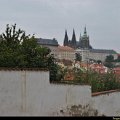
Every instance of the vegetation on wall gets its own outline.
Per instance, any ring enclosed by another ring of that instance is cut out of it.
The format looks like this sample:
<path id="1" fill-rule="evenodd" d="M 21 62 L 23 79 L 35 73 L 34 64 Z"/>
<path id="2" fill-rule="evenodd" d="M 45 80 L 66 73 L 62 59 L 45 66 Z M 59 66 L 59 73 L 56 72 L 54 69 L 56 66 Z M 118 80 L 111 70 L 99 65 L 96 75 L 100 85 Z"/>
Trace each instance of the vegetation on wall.
<path id="1" fill-rule="evenodd" d="M 120 77 L 116 76 L 114 73 L 110 72 L 102 74 L 99 73 L 91 70 L 83 71 L 81 69 L 75 68 L 73 70 L 74 76 L 74 80 L 70 81 L 71 80 L 67 81 L 69 80 L 60 81 L 63 83 L 72 84 L 89 85 L 90 85 L 92 90 L 92 92 L 98 92 L 111 90 L 120 89 Z"/>
<path id="2" fill-rule="evenodd" d="M 87 84 L 91 85 L 92 89 L 92 92 L 96 92 L 105 91 L 109 90 L 120 89 L 120 80 L 115 74 L 111 72 L 103 74 L 98 73 L 93 71 L 88 71 L 85 73 L 84 74 L 81 70 L 77 70 L 76 75 L 75 81 L 76 79 L 79 83 L 83 84 Z"/>

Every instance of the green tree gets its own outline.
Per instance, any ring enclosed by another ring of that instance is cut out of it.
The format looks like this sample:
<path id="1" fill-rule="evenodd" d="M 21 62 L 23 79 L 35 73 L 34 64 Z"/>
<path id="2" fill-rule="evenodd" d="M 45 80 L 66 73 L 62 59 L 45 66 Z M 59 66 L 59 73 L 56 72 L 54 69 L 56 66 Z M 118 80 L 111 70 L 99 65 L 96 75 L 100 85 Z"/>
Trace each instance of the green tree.
<path id="1" fill-rule="evenodd" d="M 104 65 L 109 68 L 113 68 L 114 66 L 115 65 L 111 62 L 114 62 L 114 56 L 112 55 L 108 55 L 110 56 L 106 56 L 105 62 Z"/>
<path id="2" fill-rule="evenodd" d="M 114 56 L 112 55 L 108 55 L 110 56 L 106 56 L 105 62 L 114 62 Z"/>
<path id="3" fill-rule="evenodd" d="M 76 53 L 75 56 L 76 57 L 75 60 L 77 61 L 81 61 L 82 59 L 82 55 L 81 57 L 80 53 Z"/>
<path id="4" fill-rule="evenodd" d="M 98 65 L 99 64 L 103 62 L 101 60 L 97 60 Z"/>
<path id="5" fill-rule="evenodd" d="M 50 73 L 50 80 L 57 80 L 58 74 L 58 67 L 53 56 L 49 54 L 51 53 L 50 49 L 43 47 L 39 46 L 36 39 L 35 39 L 34 35 L 30 36 L 31 35 L 26 35 L 25 31 L 24 31 L 20 29 L 17 30 L 16 28 L 16 24 L 15 24 L 10 27 L 9 24 L 7 24 L 5 33 L 2 33 L 0 36 L 0 67 L 15 68 L 42 68 L 49 69 Z"/>
<path id="6" fill-rule="evenodd" d="M 115 62 L 120 62 L 120 55 L 118 55 L 117 60 L 116 58 Z"/>

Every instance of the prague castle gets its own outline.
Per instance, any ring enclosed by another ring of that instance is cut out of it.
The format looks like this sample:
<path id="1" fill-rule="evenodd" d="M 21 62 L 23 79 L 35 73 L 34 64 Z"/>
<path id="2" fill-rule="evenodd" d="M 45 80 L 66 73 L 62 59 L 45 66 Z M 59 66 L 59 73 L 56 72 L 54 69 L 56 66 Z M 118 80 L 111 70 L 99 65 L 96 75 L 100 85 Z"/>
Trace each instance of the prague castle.
<path id="1" fill-rule="evenodd" d="M 79 54 L 81 57 L 83 62 L 98 61 L 98 60 L 104 62 L 106 58 L 106 56 L 113 55 L 115 60 L 116 58 L 117 60 L 118 55 L 116 51 L 107 49 L 95 49 L 91 46 L 89 36 L 87 34 L 87 30 L 85 26 L 83 35 L 80 34 L 80 37 L 78 41 L 76 38 L 75 31 L 73 28 L 73 33 L 72 38 L 70 41 L 67 33 L 67 30 L 65 30 L 65 34 L 63 42 L 63 46 L 61 46 L 59 45 L 57 40 L 55 38 L 51 39 L 49 39 L 37 38 L 37 40 L 38 44 L 43 46 L 46 47 L 50 48 L 51 52 L 51 54 L 53 54 L 56 59 L 65 59 L 73 61 L 76 59 L 76 54 Z"/>
<path id="2" fill-rule="evenodd" d="M 75 51 L 75 53 L 77 53 L 81 55 L 82 59 L 82 61 L 87 61 L 94 60 L 92 61 L 96 60 L 95 61 L 99 60 L 103 62 L 105 61 L 106 57 L 107 56 L 112 55 L 114 56 L 114 60 L 115 58 L 116 60 L 118 55 L 116 51 L 107 49 L 94 49 L 90 44 L 89 36 L 87 35 L 87 31 L 85 26 L 84 31 L 84 33 L 82 37 L 80 33 L 80 37 L 78 41 L 77 42 L 76 37 L 74 29 L 73 30 L 72 40 L 70 40 L 68 39 L 67 30 L 65 31 L 65 35 L 64 39 L 63 46 L 68 46 L 74 49 Z"/>

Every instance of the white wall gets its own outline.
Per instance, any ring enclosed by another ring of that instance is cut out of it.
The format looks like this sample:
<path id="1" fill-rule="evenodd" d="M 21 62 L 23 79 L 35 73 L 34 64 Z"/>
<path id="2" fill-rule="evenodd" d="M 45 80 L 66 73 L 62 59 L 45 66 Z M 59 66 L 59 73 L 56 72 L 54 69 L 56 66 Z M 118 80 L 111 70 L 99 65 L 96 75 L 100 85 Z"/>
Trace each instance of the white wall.
<path id="1" fill-rule="evenodd" d="M 120 116 L 120 92 L 112 92 L 114 93 L 110 93 L 103 95 L 96 96 L 92 98 L 94 104 L 94 108 L 96 108 L 98 110 L 99 114 L 103 114 L 107 116 Z"/>
<path id="2" fill-rule="evenodd" d="M 111 54 L 105 53 L 99 53 L 89 52 L 89 58 L 96 60 L 101 60 L 103 63 L 105 61 L 106 57 L 110 55 Z M 117 54 L 112 54 L 114 57 L 114 59 L 117 59 Z"/>
<path id="3" fill-rule="evenodd" d="M 11 116 L 9 115 L 16 116 L 26 115 L 41 116 L 59 115 L 60 110 L 66 109 L 68 107 L 76 105 L 81 105 L 83 106 L 88 105 L 95 109 L 96 110 L 97 109 L 99 113 L 99 115 L 103 114 L 109 116 L 120 116 L 120 92 L 116 92 L 103 95 L 101 95 L 93 97 L 91 95 L 91 87 L 87 85 L 78 85 L 58 84 L 50 84 L 49 79 L 49 72 L 47 71 L 19 71 L 0 70 L 0 116 Z"/>
<path id="4" fill-rule="evenodd" d="M 46 107 L 49 106 L 48 108 L 50 108 L 50 112 L 53 111 L 53 114 L 50 115 L 56 115 L 56 113 L 54 114 L 55 111 L 60 112 L 58 111 L 67 107 L 67 106 L 78 105 L 80 104 L 83 105 L 89 104 L 91 100 L 91 90 L 90 86 L 86 86 L 85 84 L 85 86 L 73 85 L 59 85 L 51 84 L 51 88 L 50 86 L 48 93 L 47 94 L 51 96 L 49 100 L 47 99 L 45 99 L 44 104 L 47 104 L 45 105 L 47 106 L 43 108 L 47 108 Z M 43 111 L 45 112 L 47 110 Z M 45 96 L 47 96 L 46 94 Z"/>
<path id="5" fill-rule="evenodd" d="M 111 54 L 107 53 L 102 53 L 92 52 L 89 50 L 87 50 L 77 49 L 76 52 L 81 54 L 82 56 L 82 61 L 87 61 L 88 59 L 101 60 L 103 63 L 105 60 L 107 55 L 108 56 Z M 114 57 L 114 59 L 117 59 L 117 54 L 112 54 Z"/>
<path id="6" fill-rule="evenodd" d="M 91 90 L 90 86 L 69 85 L 64 85 L 50 84 L 49 81 L 49 72 L 47 71 L 7 71 L 1 70 L 0 73 L 0 116 L 3 115 L 38 115 L 57 115 L 57 112 L 61 109 L 65 107 L 70 105 L 79 104 L 79 103 L 83 105 L 88 104 L 91 98 Z"/>

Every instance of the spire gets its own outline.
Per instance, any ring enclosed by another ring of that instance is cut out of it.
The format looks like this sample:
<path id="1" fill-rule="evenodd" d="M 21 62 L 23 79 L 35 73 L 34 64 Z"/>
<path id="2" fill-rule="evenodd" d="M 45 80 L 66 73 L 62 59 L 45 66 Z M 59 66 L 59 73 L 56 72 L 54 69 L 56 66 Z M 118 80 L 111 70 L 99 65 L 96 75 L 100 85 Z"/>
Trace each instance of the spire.
<path id="1" fill-rule="evenodd" d="M 76 37 L 74 29 L 73 29 L 72 42 L 73 49 L 74 48 L 76 48 Z"/>
<path id="2" fill-rule="evenodd" d="M 81 32 L 80 35 L 79 41 L 81 41 L 82 36 L 81 38 Z"/>
<path id="3" fill-rule="evenodd" d="M 68 46 L 68 39 L 67 30 L 65 30 L 65 34 L 64 41 L 63 45 L 66 46 Z"/>
<path id="4" fill-rule="evenodd" d="M 75 36 L 75 32 L 73 27 L 73 33 Z"/>
<path id="5" fill-rule="evenodd" d="M 84 35 L 87 35 L 86 24 L 84 30 Z"/>

